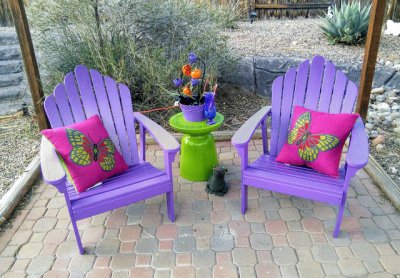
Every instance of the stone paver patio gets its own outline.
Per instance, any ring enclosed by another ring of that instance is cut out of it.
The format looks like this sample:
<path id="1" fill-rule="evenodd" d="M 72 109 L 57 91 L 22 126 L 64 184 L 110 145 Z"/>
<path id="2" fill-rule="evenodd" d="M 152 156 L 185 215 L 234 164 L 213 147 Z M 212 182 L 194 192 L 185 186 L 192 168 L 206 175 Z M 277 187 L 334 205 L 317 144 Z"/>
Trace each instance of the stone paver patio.
<path id="1" fill-rule="evenodd" d="M 175 185 L 176 223 L 170 223 L 165 213 L 165 196 L 158 197 L 78 222 L 86 254 L 81 256 L 78 251 L 64 199 L 52 186 L 41 183 L 29 203 L 13 221 L 13 227 L 0 234 L 0 276 L 7 277 L 144 277 L 323 277 L 400 277 L 400 214 L 376 186 L 365 171 L 361 171 L 352 181 L 340 237 L 333 240 L 332 232 L 336 216 L 336 208 L 324 204 L 261 190 L 249 188 L 249 209 L 244 217 L 240 212 L 240 161 L 230 142 L 217 142 L 220 163 L 228 168 L 227 178 L 232 188 L 223 198 L 205 193 L 205 182 L 189 182 L 179 177 L 178 158 L 174 164 Z M 162 152 L 154 146 L 148 146 L 147 160 L 161 167 L 163 163 Z M 250 147 L 249 158 L 257 158 L 261 149 L 261 141 L 254 141 Z"/>

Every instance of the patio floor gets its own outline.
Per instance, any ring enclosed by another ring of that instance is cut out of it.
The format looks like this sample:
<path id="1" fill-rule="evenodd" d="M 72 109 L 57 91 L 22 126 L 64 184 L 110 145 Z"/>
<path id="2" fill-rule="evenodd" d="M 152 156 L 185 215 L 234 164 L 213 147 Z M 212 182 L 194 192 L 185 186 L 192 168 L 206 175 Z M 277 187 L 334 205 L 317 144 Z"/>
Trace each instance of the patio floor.
<path id="1" fill-rule="evenodd" d="M 216 142 L 220 163 L 229 169 L 226 179 L 230 182 L 230 191 L 223 198 L 205 193 L 205 182 L 189 182 L 179 177 L 178 162 L 174 163 L 175 183 L 176 222 L 171 224 L 165 214 L 165 197 L 162 196 L 77 222 L 87 254 L 81 256 L 78 251 L 64 199 L 53 187 L 41 181 L 30 202 L 14 220 L 13 227 L 0 234 L 0 277 L 11 277 L 125 277 L 243 277 L 365 277 L 400 277 L 400 215 L 374 183 L 365 171 L 361 170 L 352 182 L 339 238 L 333 240 L 332 232 L 336 216 L 336 208 L 325 204 L 255 189 L 249 188 L 249 209 L 244 217 L 240 212 L 240 161 L 230 142 Z M 149 161 L 161 166 L 163 162 L 162 151 L 151 145 L 146 153 Z M 253 141 L 249 153 L 250 158 L 257 158 L 261 149 L 261 141 Z"/>

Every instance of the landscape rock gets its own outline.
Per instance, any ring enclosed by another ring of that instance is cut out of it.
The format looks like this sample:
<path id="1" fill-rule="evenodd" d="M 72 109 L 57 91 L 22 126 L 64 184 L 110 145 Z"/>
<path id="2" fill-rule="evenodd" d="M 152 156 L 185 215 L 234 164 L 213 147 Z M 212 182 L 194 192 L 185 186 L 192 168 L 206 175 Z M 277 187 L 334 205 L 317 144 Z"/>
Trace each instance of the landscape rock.
<path id="1" fill-rule="evenodd" d="M 400 138 L 396 138 L 394 141 L 395 147 L 396 145 L 399 149 L 400 147 Z"/>
<path id="2" fill-rule="evenodd" d="M 371 123 L 366 123 L 365 126 L 368 130 L 370 130 L 375 126 Z"/>
<path id="3" fill-rule="evenodd" d="M 371 143 L 372 143 L 372 146 L 377 146 L 379 144 L 383 144 L 385 140 L 385 137 L 382 135 L 377 136 L 375 139 L 373 139 Z"/>
<path id="4" fill-rule="evenodd" d="M 387 86 L 389 88 L 399 88 L 400 80 L 400 76 L 399 71 L 397 74 L 393 76 L 385 86 Z"/>
<path id="5" fill-rule="evenodd" d="M 396 174 L 398 171 L 396 167 L 391 167 L 389 168 L 391 173 L 394 174 Z"/>
<path id="6" fill-rule="evenodd" d="M 372 138 L 373 139 L 378 137 L 378 131 L 374 130 L 372 130 L 370 134 L 370 138 Z"/>
<path id="7" fill-rule="evenodd" d="M 252 74 L 254 71 L 254 64 L 253 57 L 245 57 L 240 60 L 237 65 L 236 69 L 232 75 L 226 76 L 224 78 L 223 82 L 240 86 L 252 92 L 254 92 L 255 88 L 255 82 L 254 75 Z"/>
<path id="8" fill-rule="evenodd" d="M 385 91 L 384 87 L 378 87 L 380 88 L 375 88 L 371 90 L 371 94 L 383 94 Z"/>
<path id="9" fill-rule="evenodd" d="M 384 145 L 380 144 L 376 145 L 376 149 L 379 153 L 380 152 L 384 150 Z"/>
<path id="10" fill-rule="evenodd" d="M 376 105 L 376 110 L 377 108 L 378 112 L 390 112 L 391 110 L 389 104 L 382 102 L 384 103 L 380 103 Z"/>
<path id="11" fill-rule="evenodd" d="M 389 61 L 386 61 L 385 64 L 385 66 L 392 67 L 394 65 L 393 62 Z"/>
<path id="12" fill-rule="evenodd" d="M 386 97 L 386 96 L 382 94 L 383 95 L 380 95 L 376 96 L 376 100 L 380 102 L 381 102 L 385 101 Z"/>

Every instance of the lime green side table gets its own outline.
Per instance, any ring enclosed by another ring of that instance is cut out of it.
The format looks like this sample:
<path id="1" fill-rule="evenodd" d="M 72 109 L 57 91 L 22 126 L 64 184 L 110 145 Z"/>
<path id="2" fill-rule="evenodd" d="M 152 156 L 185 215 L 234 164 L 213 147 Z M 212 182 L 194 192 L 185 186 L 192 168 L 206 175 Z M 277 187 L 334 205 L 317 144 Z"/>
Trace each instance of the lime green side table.
<path id="1" fill-rule="evenodd" d="M 189 122 L 185 120 L 182 113 L 178 113 L 170 118 L 169 123 L 173 129 L 184 134 L 182 138 L 181 144 L 180 175 L 184 178 L 191 181 L 207 181 L 212 174 L 213 168 L 218 165 L 218 161 L 217 156 L 214 138 L 211 132 L 220 127 L 224 119 L 224 115 L 217 113 L 214 119 L 216 123 L 212 125 L 206 125 L 207 120 L 200 122 Z"/>

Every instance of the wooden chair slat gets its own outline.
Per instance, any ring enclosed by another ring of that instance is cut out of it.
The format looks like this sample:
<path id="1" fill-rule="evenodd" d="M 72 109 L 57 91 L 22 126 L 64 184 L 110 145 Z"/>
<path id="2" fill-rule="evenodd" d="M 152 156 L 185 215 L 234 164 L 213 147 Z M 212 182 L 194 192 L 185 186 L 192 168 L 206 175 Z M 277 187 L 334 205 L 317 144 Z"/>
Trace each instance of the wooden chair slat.
<path id="1" fill-rule="evenodd" d="M 134 165 L 139 163 L 138 150 L 136 138 L 135 126 L 133 114 L 133 108 L 131 104 L 131 94 L 129 89 L 126 85 L 119 83 L 118 86 L 121 100 L 122 108 L 125 120 L 125 123 L 129 140 L 130 155 L 131 159 L 131 164 Z"/>
<path id="2" fill-rule="evenodd" d="M 343 102 L 343 99 L 347 85 L 347 78 L 345 74 L 341 71 L 339 69 L 336 73 L 336 79 L 334 88 L 333 95 L 330 106 L 329 113 L 340 113 Z"/>
<path id="3" fill-rule="evenodd" d="M 330 62 L 327 62 L 325 68 L 323 81 L 321 91 L 321 95 L 318 108 L 318 111 L 324 112 L 328 112 L 330 106 L 332 95 L 333 90 L 335 82 L 335 75 L 336 69 L 334 65 Z"/>
<path id="4" fill-rule="evenodd" d="M 84 110 L 87 118 L 89 118 L 94 115 L 99 115 L 100 114 L 98 109 L 97 102 L 93 89 L 93 87 L 91 83 L 91 81 L 88 70 L 85 66 L 79 65 L 81 66 L 76 67 L 75 72 L 75 77 L 77 81 L 78 86 Z"/>
<path id="5" fill-rule="evenodd" d="M 75 122 L 80 122 L 85 120 L 86 116 L 82 106 L 81 98 L 76 86 L 76 80 L 74 74 L 71 72 L 66 75 L 66 76 L 64 80 L 64 83 L 70 105 L 74 118 Z"/>
<path id="6" fill-rule="evenodd" d="M 47 97 L 44 102 L 44 106 L 46 113 L 48 116 L 49 121 L 52 128 L 55 128 L 64 126 L 64 124 L 61 117 L 56 103 L 55 98 L 52 94 L 51 96 Z"/>
<path id="7" fill-rule="evenodd" d="M 72 113 L 67 96 L 65 90 L 64 84 L 58 84 L 55 89 L 53 93 L 61 116 L 63 121 L 64 126 L 65 125 L 70 125 L 74 123 L 75 122 Z"/>
<path id="8" fill-rule="evenodd" d="M 347 85 L 346 93 L 344 98 L 342 107 L 341 112 L 342 113 L 352 113 L 353 111 L 356 100 L 358 94 L 358 90 L 357 86 L 354 82 L 350 81 L 349 81 Z"/>
<path id="9" fill-rule="evenodd" d="M 124 117 L 122 112 L 122 108 L 118 88 L 116 83 L 111 77 L 104 76 L 105 86 L 107 90 L 109 101 L 111 107 L 111 111 L 114 121 L 115 128 L 118 135 L 119 140 L 121 148 L 121 152 L 123 157 L 127 162 L 131 163 L 129 148 L 127 130 L 126 132 Z"/>
<path id="10" fill-rule="evenodd" d="M 270 153 L 272 157 L 276 157 L 278 152 L 277 148 L 278 144 L 279 136 L 280 121 L 281 113 L 282 93 L 283 87 L 283 82 L 284 78 L 281 76 L 277 78 L 273 81 L 272 88 L 272 103 L 275 105 L 271 107 L 271 148 Z"/>
<path id="11" fill-rule="evenodd" d="M 309 109 L 316 110 L 318 105 L 321 91 L 321 87 L 323 76 L 325 65 L 325 59 L 320 56 L 316 56 L 312 61 L 310 69 L 309 77 L 308 82 L 305 102 L 304 107 Z"/>
<path id="12" fill-rule="evenodd" d="M 293 95 L 295 86 L 296 76 L 297 71 L 293 68 L 286 73 L 284 79 L 283 89 L 282 94 L 281 115 L 279 132 L 278 147 L 277 145 L 278 154 L 285 142 L 287 142 L 288 130 L 290 125 L 290 121 L 292 108 Z"/>
<path id="13" fill-rule="evenodd" d="M 115 145 L 119 152 L 121 152 L 121 148 L 119 138 L 116 131 L 109 103 L 109 99 L 105 88 L 103 76 L 98 72 L 94 70 L 90 70 L 90 74 L 92 81 L 94 90 L 96 93 L 96 98 L 98 103 L 98 107 L 100 114 L 99 114 L 105 127 L 109 134 L 111 139 Z M 129 160 L 125 162 L 129 165 Z"/>

